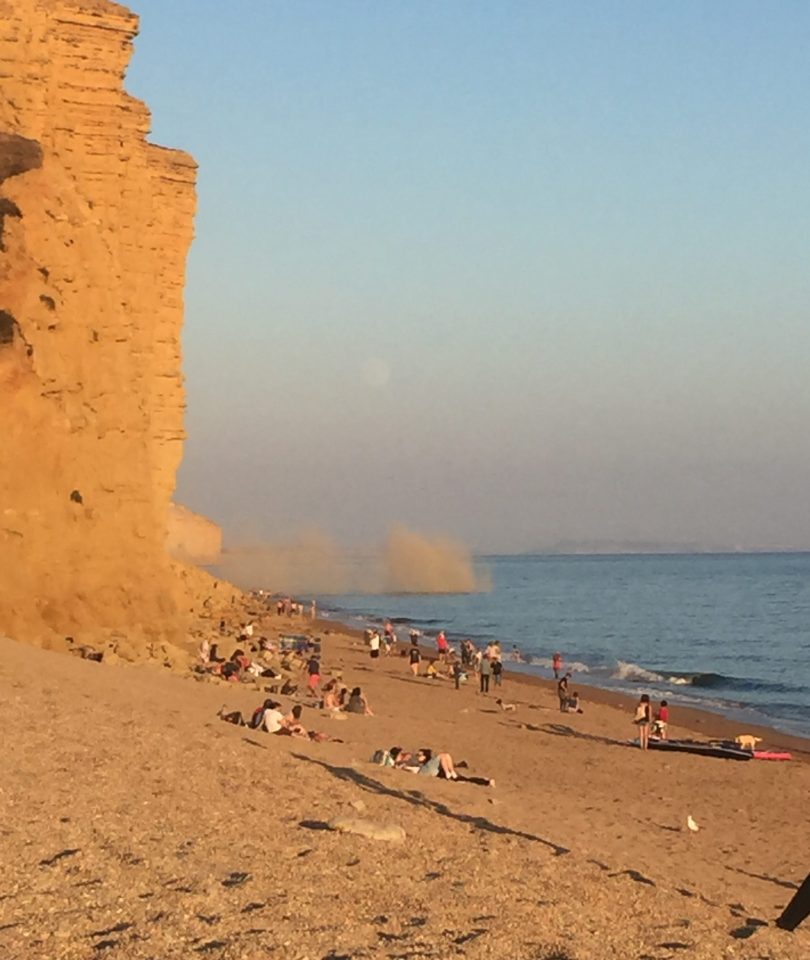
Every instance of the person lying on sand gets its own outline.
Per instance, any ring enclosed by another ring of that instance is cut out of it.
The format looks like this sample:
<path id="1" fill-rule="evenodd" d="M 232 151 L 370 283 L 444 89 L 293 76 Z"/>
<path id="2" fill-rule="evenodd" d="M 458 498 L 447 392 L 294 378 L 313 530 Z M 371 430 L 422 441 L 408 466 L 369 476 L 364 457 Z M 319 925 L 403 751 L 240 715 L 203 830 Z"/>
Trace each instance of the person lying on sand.
<path id="1" fill-rule="evenodd" d="M 368 716 L 373 716 L 373 712 L 365 696 L 363 695 L 360 687 L 354 687 L 343 708 L 346 712 Z"/>
<path id="2" fill-rule="evenodd" d="M 478 777 L 469 777 L 458 774 L 455 769 L 452 757 L 449 753 L 440 753 L 433 757 L 431 749 L 423 748 L 418 751 L 416 758 L 418 765 L 417 774 L 439 777 L 439 778 L 461 782 L 467 782 L 485 786 L 494 787 L 495 783 L 494 779 Z"/>
<path id="3" fill-rule="evenodd" d="M 504 712 L 514 712 L 517 708 L 515 704 L 509 703 L 504 703 L 502 699 L 498 698 L 496 701 L 496 705 Z"/>
<path id="4" fill-rule="evenodd" d="M 225 706 L 221 707 L 217 714 L 221 720 L 239 726 L 246 726 L 252 729 L 264 729 L 268 732 L 275 732 L 280 726 L 283 717 L 277 708 L 281 705 L 270 699 L 266 699 L 262 705 L 254 710 L 249 720 L 245 721 L 240 711 L 225 712 Z M 276 729 L 269 729 L 268 720 L 271 726 L 275 726 Z"/>

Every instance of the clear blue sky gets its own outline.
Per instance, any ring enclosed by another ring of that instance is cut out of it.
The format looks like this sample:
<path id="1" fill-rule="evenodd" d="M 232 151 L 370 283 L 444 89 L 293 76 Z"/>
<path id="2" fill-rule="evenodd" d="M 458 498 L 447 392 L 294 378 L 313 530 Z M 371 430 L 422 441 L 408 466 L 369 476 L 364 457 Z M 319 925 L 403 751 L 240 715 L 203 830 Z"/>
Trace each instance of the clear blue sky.
<path id="1" fill-rule="evenodd" d="M 454 535 L 480 549 L 523 549 L 569 539 L 667 539 L 743 545 L 810 545 L 810 3 L 785 1 L 573 2 L 334 0 L 132 0 L 143 21 L 127 86 L 153 108 L 155 141 L 189 150 L 200 163 L 197 236 L 189 262 L 185 340 L 189 435 L 177 498 L 223 522 L 229 534 L 279 536 L 311 522 L 345 541 L 379 538 L 393 521 Z"/>

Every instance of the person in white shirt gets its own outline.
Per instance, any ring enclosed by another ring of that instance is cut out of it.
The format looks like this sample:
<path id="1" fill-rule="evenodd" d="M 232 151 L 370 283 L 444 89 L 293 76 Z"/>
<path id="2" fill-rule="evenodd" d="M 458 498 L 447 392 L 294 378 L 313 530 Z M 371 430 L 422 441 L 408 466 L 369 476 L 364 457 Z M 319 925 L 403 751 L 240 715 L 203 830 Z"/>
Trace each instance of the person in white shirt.
<path id="1" fill-rule="evenodd" d="M 264 711 L 262 721 L 262 725 L 266 732 L 271 734 L 279 732 L 282 728 L 284 716 L 278 709 L 271 708 Z"/>

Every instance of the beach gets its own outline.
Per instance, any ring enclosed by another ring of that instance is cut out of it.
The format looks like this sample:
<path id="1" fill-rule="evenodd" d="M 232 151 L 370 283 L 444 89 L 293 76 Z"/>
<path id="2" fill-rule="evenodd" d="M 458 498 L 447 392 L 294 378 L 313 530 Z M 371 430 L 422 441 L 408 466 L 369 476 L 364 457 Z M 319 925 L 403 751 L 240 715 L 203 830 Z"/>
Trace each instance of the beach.
<path id="1" fill-rule="evenodd" d="M 150 957 L 295 958 L 515 957 L 541 960 L 664 957 L 800 959 L 810 955 L 810 929 L 787 933 L 772 924 L 808 871 L 806 801 L 810 784 L 807 741 L 766 733 L 766 746 L 791 747 L 795 762 L 733 761 L 641 751 L 629 745 L 633 700 L 580 686 L 584 714 L 561 714 L 550 683 L 507 676 L 503 689 L 484 698 L 469 684 L 456 692 L 451 683 L 412 677 L 402 657 L 371 659 L 359 635 L 330 623 L 269 617 L 256 625 L 262 635 L 310 631 L 323 638 L 324 676 L 338 670 L 349 685 L 361 685 L 375 716 L 349 716 L 340 723 L 305 705 L 303 724 L 344 741 L 319 743 L 270 735 L 220 722 L 216 713 L 222 706 L 248 714 L 266 697 L 257 686 L 195 678 L 188 670 L 152 664 L 99 664 L 2 640 L 0 684 L 6 743 L 2 782 L 5 866 L 0 899 L 0 951 L 10 958 Z M 370 763 L 373 751 L 395 745 L 449 751 L 464 773 L 496 779 L 493 788 L 418 776 Z M 393 843 L 326 829 L 333 818 L 348 816 L 404 829 L 405 841 Z M 726 734 L 721 717 L 678 710 L 669 735 Z M 505 714 L 494 703 L 499 694 L 517 709 Z M 685 827 L 688 815 L 700 826 L 696 834 Z"/>

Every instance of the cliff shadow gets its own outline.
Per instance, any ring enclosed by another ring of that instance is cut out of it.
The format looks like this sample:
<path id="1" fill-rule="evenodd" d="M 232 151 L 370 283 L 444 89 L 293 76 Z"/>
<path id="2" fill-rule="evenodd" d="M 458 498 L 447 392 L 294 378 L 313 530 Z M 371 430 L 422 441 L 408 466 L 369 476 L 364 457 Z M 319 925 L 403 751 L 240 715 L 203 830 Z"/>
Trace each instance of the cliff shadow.
<path id="1" fill-rule="evenodd" d="M 430 799 L 417 790 L 401 790 L 390 787 L 350 767 L 340 767 L 305 755 L 291 754 L 294 758 L 320 767 L 337 779 L 351 783 L 368 792 L 395 799 L 438 815 L 476 828 L 485 832 L 516 837 L 540 844 L 550 849 L 555 857 L 570 853 L 569 849 L 543 837 L 495 823 L 484 817 L 453 811 L 444 803 Z M 403 771 L 402 776 L 410 775 Z"/>

